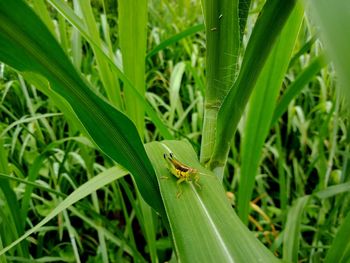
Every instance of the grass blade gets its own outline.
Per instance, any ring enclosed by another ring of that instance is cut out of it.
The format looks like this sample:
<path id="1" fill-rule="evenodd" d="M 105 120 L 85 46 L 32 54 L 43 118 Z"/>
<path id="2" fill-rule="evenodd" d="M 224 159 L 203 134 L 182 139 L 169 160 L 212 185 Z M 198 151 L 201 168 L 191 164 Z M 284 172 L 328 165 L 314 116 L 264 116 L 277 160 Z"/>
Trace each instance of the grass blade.
<path id="1" fill-rule="evenodd" d="M 335 196 L 342 193 L 346 192 L 350 192 L 350 182 L 346 182 L 346 183 L 330 186 L 325 189 L 319 191 L 314 194 L 317 198 L 323 199 Z"/>
<path id="2" fill-rule="evenodd" d="M 118 10 L 119 18 L 118 16 L 119 34 L 120 38 L 119 41 L 122 54 L 123 65 L 123 69 L 126 76 L 131 82 L 134 87 L 138 90 L 138 93 L 144 96 L 145 92 L 145 63 L 147 32 L 146 30 L 148 18 L 147 11 L 147 0 L 139 0 L 135 1 L 121 0 L 118 3 Z M 125 100 L 125 105 L 127 114 L 134 122 L 141 136 L 143 136 L 145 123 L 144 122 L 144 107 L 141 103 L 134 104 L 134 93 L 129 89 L 124 90 Z"/>
<path id="3" fill-rule="evenodd" d="M 300 235 L 301 221 L 305 206 L 306 206 L 311 196 L 303 196 L 305 197 L 298 198 L 295 202 L 290 210 L 289 209 L 286 225 L 284 232 L 283 245 L 283 259 L 287 262 L 298 262 L 298 255 L 300 239 L 299 236 Z"/>
<path id="4" fill-rule="evenodd" d="M 7 223 L 7 230 L 10 229 L 13 231 L 7 231 L 10 232 L 3 236 L 3 238 L 10 238 L 14 239 L 18 237 L 23 234 L 24 230 L 23 223 L 22 225 L 21 214 L 17 212 L 21 210 L 15 193 L 12 189 L 9 181 L 3 178 L 0 178 L 0 188 L 5 198 L 7 204 L 6 208 L 8 208 L 9 219 Z M 8 172 L 7 152 L 4 147 L 4 142 L 0 137 L 0 174 L 7 174 Z M 29 256 L 27 244 L 23 243 L 17 250 L 19 255 L 24 256 Z M 3 219 L 0 213 L 0 220 L 1 219 L 6 222 L 5 216 Z M 5 245 L 4 239 L 0 238 L 0 242 L 1 242 Z M 7 209 L 2 208 L 4 213 L 5 213 Z M 0 233 L 2 232 L 0 228 Z"/>
<path id="5" fill-rule="evenodd" d="M 328 251 L 324 262 L 326 263 L 339 262 L 348 262 L 349 258 L 350 248 L 350 213 L 348 213 L 341 226 L 340 226 L 331 246 Z"/>
<path id="6" fill-rule="evenodd" d="M 146 58 L 146 59 L 150 58 L 156 54 L 160 51 L 173 44 L 181 40 L 182 39 L 201 31 L 204 30 L 204 26 L 203 24 L 200 24 L 193 26 L 163 41 L 152 49 L 152 50 L 147 53 Z"/>
<path id="7" fill-rule="evenodd" d="M 263 146 L 265 140 L 268 134 L 273 113 L 278 94 L 287 69 L 303 18 L 303 11 L 300 4 L 291 15 L 287 23 L 277 41 L 258 79 L 250 100 L 249 106 L 245 123 L 244 133 L 241 148 L 242 162 L 238 198 L 238 209 L 239 215 L 243 222 L 247 223 L 250 205 L 249 204 L 252 197 L 255 179 L 257 172 Z"/>
<path id="8" fill-rule="evenodd" d="M 324 56 L 320 55 L 312 60 L 310 63 L 298 76 L 290 85 L 284 93 L 276 106 L 271 123 L 271 126 L 273 126 L 287 109 L 289 104 L 301 91 L 314 77 L 326 64 Z"/>
<path id="9" fill-rule="evenodd" d="M 128 173 L 126 170 L 120 167 L 115 167 L 101 173 L 82 185 L 73 192 L 66 198 L 54 209 L 41 221 L 36 225 L 29 230 L 23 235 L 15 241 L 0 251 L 0 255 L 2 255 L 15 246 L 28 237 L 32 234 L 36 232 L 43 226 L 60 213 L 69 207 L 83 198 L 89 195 L 93 192 L 102 187 L 122 177 Z"/>
<path id="10" fill-rule="evenodd" d="M 85 22 L 85 27 L 88 33 L 96 45 L 92 45 L 92 48 L 94 51 L 96 59 L 98 71 L 109 101 L 119 110 L 122 110 L 122 101 L 120 92 L 119 81 L 115 74 L 114 75 L 108 64 L 108 62 L 100 52 L 98 52 L 97 47 L 102 48 L 102 42 L 99 33 L 99 29 L 97 28 L 96 23 L 90 1 L 83 0 L 79 0 L 79 5 L 81 9 L 81 13 L 83 17 L 83 21 Z"/>

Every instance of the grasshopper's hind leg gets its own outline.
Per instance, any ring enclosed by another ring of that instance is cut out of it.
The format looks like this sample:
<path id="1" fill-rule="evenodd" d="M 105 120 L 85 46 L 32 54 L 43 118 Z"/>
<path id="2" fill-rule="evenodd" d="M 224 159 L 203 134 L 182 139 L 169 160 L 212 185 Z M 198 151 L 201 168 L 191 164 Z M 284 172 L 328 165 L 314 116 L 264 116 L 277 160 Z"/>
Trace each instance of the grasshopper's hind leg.
<path id="1" fill-rule="evenodd" d="M 201 191 L 202 187 L 199 183 L 199 181 L 200 177 L 197 175 L 195 175 L 194 179 L 194 183 Z"/>
<path id="2" fill-rule="evenodd" d="M 176 196 L 177 198 L 181 198 L 179 197 L 181 196 L 183 192 L 181 187 L 181 183 L 185 181 L 187 179 L 183 178 L 181 178 L 177 180 L 177 188 L 178 190 Z"/>

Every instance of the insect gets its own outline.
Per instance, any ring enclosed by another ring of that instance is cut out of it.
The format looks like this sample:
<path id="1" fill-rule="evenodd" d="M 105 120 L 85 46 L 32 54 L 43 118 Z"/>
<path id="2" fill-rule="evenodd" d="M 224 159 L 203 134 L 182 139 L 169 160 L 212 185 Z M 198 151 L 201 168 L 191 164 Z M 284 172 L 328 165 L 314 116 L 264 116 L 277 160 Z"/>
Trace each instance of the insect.
<path id="1" fill-rule="evenodd" d="M 169 153 L 169 155 L 165 153 L 163 156 L 167 163 L 169 171 L 177 178 L 178 178 L 177 183 L 178 188 L 177 197 L 178 199 L 182 194 L 181 183 L 184 182 L 188 182 L 193 181 L 195 185 L 199 187 L 199 189 L 201 189 L 201 185 L 199 183 L 199 179 L 198 170 L 194 168 L 188 166 L 175 159 L 173 153 Z M 163 177 L 166 178 L 168 177 Z"/>

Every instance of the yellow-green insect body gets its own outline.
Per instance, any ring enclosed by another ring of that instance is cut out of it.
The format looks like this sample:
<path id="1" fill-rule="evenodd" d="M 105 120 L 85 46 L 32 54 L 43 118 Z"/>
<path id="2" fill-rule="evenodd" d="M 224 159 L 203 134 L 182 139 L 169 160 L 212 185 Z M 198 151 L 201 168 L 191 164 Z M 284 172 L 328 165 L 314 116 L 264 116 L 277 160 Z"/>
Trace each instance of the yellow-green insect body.
<path id="1" fill-rule="evenodd" d="M 178 188 L 177 199 L 181 196 L 182 192 L 180 184 L 183 182 L 187 182 L 192 181 L 200 188 L 202 187 L 199 183 L 199 179 L 198 170 L 194 168 L 188 166 L 175 159 L 172 153 L 168 154 L 170 155 L 164 154 L 164 159 L 166 160 L 168 167 L 169 171 L 177 178 L 178 178 L 177 182 Z"/>

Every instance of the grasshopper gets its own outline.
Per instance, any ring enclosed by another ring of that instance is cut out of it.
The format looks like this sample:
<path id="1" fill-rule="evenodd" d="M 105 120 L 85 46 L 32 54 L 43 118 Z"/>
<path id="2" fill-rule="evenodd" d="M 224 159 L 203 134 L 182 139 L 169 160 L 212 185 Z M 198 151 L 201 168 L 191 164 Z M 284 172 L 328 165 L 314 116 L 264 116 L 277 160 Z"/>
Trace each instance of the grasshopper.
<path id="1" fill-rule="evenodd" d="M 193 181 L 195 185 L 197 185 L 201 190 L 201 186 L 199 183 L 199 179 L 198 170 L 194 168 L 188 166 L 175 159 L 173 153 L 169 153 L 169 156 L 165 153 L 163 157 L 166 160 L 169 171 L 177 178 L 178 178 L 177 182 L 178 190 L 176 197 L 179 198 L 182 194 L 181 183 L 184 182 L 188 182 Z M 166 178 L 168 177 L 164 177 L 162 178 Z"/>

